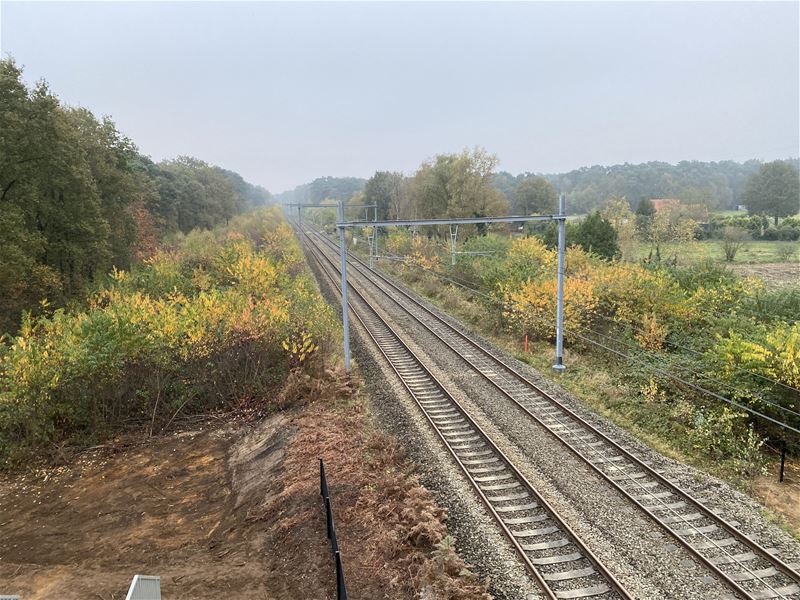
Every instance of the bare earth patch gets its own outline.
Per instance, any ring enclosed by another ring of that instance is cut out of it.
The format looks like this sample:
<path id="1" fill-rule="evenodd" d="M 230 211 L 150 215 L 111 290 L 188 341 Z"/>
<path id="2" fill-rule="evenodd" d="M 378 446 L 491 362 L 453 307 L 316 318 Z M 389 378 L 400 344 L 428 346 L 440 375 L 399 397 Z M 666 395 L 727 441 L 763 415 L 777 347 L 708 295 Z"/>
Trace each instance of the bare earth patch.
<path id="1" fill-rule="evenodd" d="M 287 447 L 286 458 L 282 465 L 282 491 L 264 506 L 260 518 L 275 525 L 274 535 L 282 556 L 273 566 L 279 579 L 291 584 L 297 564 L 304 561 L 308 550 L 306 541 L 321 522 L 317 458 L 324 458 L 339 541 L 350 597 L 374 600 L 406 598 L 476 600 L 488 599 L 485 585 L 467 570 L 467 566 L 456 554 L 447 534 L 444 511 L 435 504 L 429 492 L 419 484 L 398 440 L 374 429 L 366 412 L 366 399 L 357 397 L 347 402 L 332 403 L 320 401 L 307 408 L 296 421 L 298 431 Z M 333 588 L 326 596 L 322 585 L 305 595 L 286 593 L 282 598 L 302 599 L 335 597 Z M 312 578 L 319 582 L 331 581 L 330 565 L 326 564 Z M 308 535 L 297 535 L 307 529 Z M 323 532 L 320 537 L 328 544 Z"/>
<path id="2" fill-rule="evenodd" d="M 800 263 L 784 262 L 782 263 L 744 264 L 734 264 L 728 265 L 731 270 L 739 275 L 755 277 L 762 279 L 765 283 L 768 289 L 775 289 L 795 286 L 800 285 Z"/>
<path id="3" fill-rule="evenodd" d="M 777 470 L 765 476 L 758 477 L 753 484 L 753 495 L 763 504 L 780 515 L 784 519 L 796 537 L 800 538 L 800 466 L 795 461 L 787 460 L 784 481 L 779 483 L 778 479 Z"/>
<path id="4" fill-rule="evenodd" d="M 168 598 L 211 598 L 223 593 L 246 599 L 266 597 L 265 562 L 245 507 L 236 508 L 227 453 L 238 434 L 236 426 L 210 427 L 151 440 L 109 453 L 85 452 L 73 466 L 3 481 L 1 496 L 2 518 L 0 525 L 0 579 L 4 593 L 19 593 L 27 600 L 51 598 L 72 599 L 123 599 L 133 574 L 161 575 L 163 594 Z"/>
<path id="5" fill-rule="evenodd" d="M 71 465 L 0 479 L 0 593 L 20 593 L 25 600 L 122 600 L 134 574 L 161 575 L 163 596 L 172 600 L 218 598 L 296 600 L 335 598 L 333 569 L 319 492 L 318 457 L 326 460 L 349 592 L 352 598 L 457 598 L 467 600 L 487 598 L 484 584 L 466 572 L 466 566 L 446 542 L 445 516 L 415 479 L 397 441 L 372 429 L 363 398 L 333 401 L 332 396 L 343 389 L 340 378 L 308 392 L 327 397 L 296 411 L 279 413 L 254 425 L 236 421 L 211 421 L 187 431 L 144 441 L 119 439 L 98 450 L 84 452 Z"/>

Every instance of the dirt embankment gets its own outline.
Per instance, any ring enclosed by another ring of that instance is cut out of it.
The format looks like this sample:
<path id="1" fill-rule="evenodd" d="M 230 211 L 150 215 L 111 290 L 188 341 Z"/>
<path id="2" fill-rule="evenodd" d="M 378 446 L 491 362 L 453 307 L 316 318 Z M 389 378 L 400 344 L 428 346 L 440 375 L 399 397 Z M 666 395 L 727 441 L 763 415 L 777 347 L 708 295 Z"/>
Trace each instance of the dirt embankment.
<path id="1" fill-rule="evenodd" d="M 233 419 L 208 421 L 187 431 L 144 441 L 118 440 L 104 448 L 84 453 L 72 465 L 2 479 L 0 491 L 0 593 L 20 593 L 24 599 L 122 600 L 133 574 L 161 575 L 163 597 L 171 600 L 217 598 L 299 600 L 334 598 L 333 571 L 319 493 L 318 458 L 325 458 L 350 597 L 355 599 L 456 598 L 467 600 L 486 598 L 484 585 L 468 573 L 446 537 L 444 515 L 414 477 L 397 441 L 374 430 L 362 397 L 348 394 L 352 384 L 338 375 L 322 385 L 308 386 L 306 392 L 317 398 L 303 408 L 277 414 L 252 425 Z"/>

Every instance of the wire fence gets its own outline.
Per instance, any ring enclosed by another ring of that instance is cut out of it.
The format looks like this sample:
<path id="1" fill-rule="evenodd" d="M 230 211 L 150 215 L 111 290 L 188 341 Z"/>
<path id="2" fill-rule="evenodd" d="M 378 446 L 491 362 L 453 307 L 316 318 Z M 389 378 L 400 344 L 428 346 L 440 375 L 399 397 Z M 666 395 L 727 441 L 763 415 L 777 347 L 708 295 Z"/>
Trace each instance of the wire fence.
<path id="1" fill-rule="evenodd" d="M 330 541 L 330 545 L 335 564 L 336 584 L 336 596 L 337 600 L 347 600 L 348 596 L 346 590 L 344 574 L 336 532 L 326 474 L 323 459 L 319 458 L 320 470 L 320 492 L 323 499 L 326 518 L 327 536 Z"/>

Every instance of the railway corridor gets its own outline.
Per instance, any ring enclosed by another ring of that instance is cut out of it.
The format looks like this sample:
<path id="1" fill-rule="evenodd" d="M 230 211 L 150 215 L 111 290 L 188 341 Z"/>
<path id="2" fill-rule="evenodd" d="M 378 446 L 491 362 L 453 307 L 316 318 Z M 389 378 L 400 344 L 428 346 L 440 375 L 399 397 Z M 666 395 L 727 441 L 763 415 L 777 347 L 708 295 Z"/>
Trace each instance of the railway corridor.
<path id="1" fill-rule="evenodd" d="M 657 455 L 540 378 L 526 366 L 494 348 L 392 280 L 351 256 L 348 269 L 351 311 L 369 343 L 385 360 L 460 470 L 545 598 L 691 598 L 800 599 L 800 548 L 789 537 L 763 521 L 752 506 L 744 506 L 735 492 L 707 478 L 697 478 L 692 470 Z M 299 234 L 322 285 L 335 291 L 339 275 L 336 244 L 307 225 Z"/>

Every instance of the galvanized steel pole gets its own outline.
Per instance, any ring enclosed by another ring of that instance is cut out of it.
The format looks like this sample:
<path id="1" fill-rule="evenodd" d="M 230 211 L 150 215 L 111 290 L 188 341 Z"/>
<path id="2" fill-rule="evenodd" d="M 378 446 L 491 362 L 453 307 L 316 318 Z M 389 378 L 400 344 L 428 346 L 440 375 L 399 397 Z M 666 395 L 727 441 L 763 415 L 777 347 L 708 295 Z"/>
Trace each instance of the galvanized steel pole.
<path id="1" fill-rule="evenodd" d="M 349 313 L 347 295 L 346 253 L 344 219 L 344 205 L 341 200 L 338 204 L 338 218 L 339 222 L 337 225 L 339 233 L 341 268 L 341 287 L 342 309 L 344 362 L 346 371 L 350 371 L 350 351 L 349 328 Z"/>
<path id="2" fill-rule="evenodd" d="M 393 226 L 411 226 L 413 238 L 418 234 L 417 225 L 451 225 L 451 261 L 456 257 L 455 244 L 457 237 L 457 228 L 458 224 L 505 223 L 539 221 L 559 221 L 557 318 L 556 329 L 556 363 L 552 368 L 563 372 L 563 325 L 565 238 L 565 222 L 566 218 L 565 195 L 560 194 L 559 213 L 555 215 L 537 215 L 490 217 L 474 217 L 451 219 L 438 219 L 375 221 L 344 221 L 344 204 L 339 202 L 337 228 L 339 229 L 342 285 L 342 313 L 343 317 L 345 365 L 349 371 L 350 364 L 349 329 L 347 304 L 346 251 L 344 236 L 344 229 L 349 228 L 372 227 L 375 235 L 374 245 L 371 251 L 371 259 L 377 258 L 377 228 Z"/>
<path id="3" fill-rule="evenodd" d="M 371 262 L 371 268 L 374 268 L 374 260 L 378 260 L 377 259 L 378 253 L 378 228 L 373 225 L 372 229 L 374 237 L 373 244 L 373 254 L 374 258 Z M 374 209 L 374 217 L 373 221 L 377 223 L 378 215 L 378 207 L 376 202 Z"/>
<path id="4" fill-rule="evenodd" d="M 565 194 L 561 193 L 559 197 L 558 249 L 557 297 L 556 318 L 556 361 L 552 368 L 560 372 L 566 369 L 563 363 L 563 331 L 564 317 L 563 313 L 564 293 L 565 248 L 566 243 L 565 238 L 565 221 L 566 217 L 565 200 Z"/>
<path id="5" fill-rule="evenodd" d="M 373 231 L 369 234 L 368 238 L 369 248 L 369 268 L 374 270 L 374 254 L 377 254 L 374 250 L 375 238 L 375 232 L 377 228 L 373 228 Z"/>
<path id="6" fill-rule="evenodd" d="M 456 258 L 458 225 L 456 224 L 455 226 L 451 224 L 450 227 L 451 253 L 451 265 L 455 266 L 456 262 Z"/>

